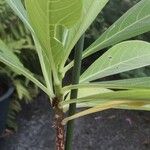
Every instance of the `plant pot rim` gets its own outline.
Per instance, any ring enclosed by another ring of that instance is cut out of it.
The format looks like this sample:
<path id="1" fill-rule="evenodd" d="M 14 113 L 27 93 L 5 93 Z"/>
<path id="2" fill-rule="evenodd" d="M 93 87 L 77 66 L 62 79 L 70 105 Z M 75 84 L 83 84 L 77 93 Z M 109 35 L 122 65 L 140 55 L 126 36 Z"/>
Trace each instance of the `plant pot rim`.
<path id="1" fill-rule="evenodd" d="M 10 97 L 14 91 L 14 87 L 12 85 L 8 85 L 8 89 L 7 90 L 0 98 L 0 102 L 1 102 Z"/>

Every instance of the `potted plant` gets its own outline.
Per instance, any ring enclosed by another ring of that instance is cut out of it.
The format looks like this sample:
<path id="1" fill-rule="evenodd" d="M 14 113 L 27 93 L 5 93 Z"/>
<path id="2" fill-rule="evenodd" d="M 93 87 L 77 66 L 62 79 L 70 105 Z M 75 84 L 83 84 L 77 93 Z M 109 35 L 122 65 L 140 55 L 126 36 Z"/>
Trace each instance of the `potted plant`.
<path id="1" fill-rule="evenodd" d="M 44 83 L 36 78 L 32 72 L 25 68 L 16 55 L 10 51 L 10 49 L 4 42 L 0 41 L 0 60 L 14 70 L 17 74 L 22 74 L 32 81 L 48 95 L 54 111 L 55 113 L 56 143 L 56 150 L 70 150 L 73 130 L 73 119 L 89 114 L 111 108 L 137 109 L 150 110 L 149 103 L 150 96 L 149 83 L 149 77 L 125 80 L 101 82 L 97 82 L 97 79 L 142 67 L 150 65 L 150 50 L 150 43 L 143 41 L 135 40 L 123 41 L 144 33 L 150 31 L 149 21 L 150 23 L 150 1 L 142 0 L 126 13 L 106 31 L 93 43 L 88 48 L 82 52 L 84 45 L 84 36 L 82 36 L 86 30 L 109 0 L 65 0 L 61 1 L 47 0 L 42 1 L 38 0 L 34 1 L 30 0 L 25 0 L 25 8 L 21 1 L 22 0 L 6 0 L 12 8 L 29 29 L 33 37 L 39 58 L 44 79 Z M 109 49 L 91 65 L 84 72 L 80 77 L 81 65 L 81 61 L 97 51 L 104 49 L 105 48 Z M 68 86 L 62 84 L 66 73 L 73 66 L 72 80 L 72 84 Z M 67 64 L 67 60 L 75 45 L 76 45 L 74 57 L 73 61 Z M 77 103 L 77 107 L 91 107 L 83 111 L 75 113 Z M 66 144 L 65 143 L 65 132 L 64 127 L 68 123 L 67 129 Z M 68 117 L 65 116 L 65 110 L 69 107 Z M 70 94 L 70 97 L 66 96 Z"/>
<path id="2" fill-rule="evenodd" d="M 10 105 L 11 98 L 13 94 L 14 88 L 12 84 L 8 78 L 6 77 L 3 76 L 5 75 L 0 75 L 0 136 L 4 133 L 6 125 L 8 112 L 9 108 L 9 103 Z"/>

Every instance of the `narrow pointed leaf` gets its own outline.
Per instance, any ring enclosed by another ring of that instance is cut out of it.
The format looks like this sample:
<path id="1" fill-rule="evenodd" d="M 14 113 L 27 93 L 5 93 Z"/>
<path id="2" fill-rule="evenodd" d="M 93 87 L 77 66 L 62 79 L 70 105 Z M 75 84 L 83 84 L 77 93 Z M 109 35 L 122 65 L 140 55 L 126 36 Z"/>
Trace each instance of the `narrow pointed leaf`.
<path id="1" fill-rule="evenodd" d="M 149 27 L 150 21 L 150 1 L 148 0 L 141 0 L 141 1 L 124 14 L 121 18 L 117 21 L 101 36 L 84 52 L 83 57 L 86 57 L 96 52 L 97 51 L 107 47 L 113 45 L 122 41 L 136 36 L 146 32 L 150 31 L 150 25 Z"/>
<path id="2" fill-rule="evenodd" d="M 119 89 L 150 89 L 150 77 L 142 77 L 140 78 L 133 78 L 129 79 L 117 80 L 110 81 L 98 82 L 97 85 L 102 84 L 102 86 L 106 88 Z"/>
<path id="3" fill-rule="evenodd" d="M 77 98 L 80 98 L 93 95 L 97 94 L 102 93 L 112 92 L 113 91 L 102 87 L 95 86 L 91 86 L 87 87 L 89 86 L 84 86 L 84 88 L 79 88 L 78 90 L 78 94 Z M 67 100 L 69 100 L 70 96 L 70 93 L 69 93 L 66 99 Z M 67 91 L 66 91 L 67 93 L 69 92 Z"/>
<path id="4" fill-rule="evenodd" d="M 115 107 L 113 108 L 122 109 L 135 110 L 139 110 L 150 111 L 150 103 L 148 102 L 138 102 L 136 103 L 132 102 L 134 103 L 129 103 L 123 104 Z"/>
<path id="5" fill-rule="evenodd" d="M 70 116 L 66 118 L 62 121 L 62 125 L 63 123 L 64 125 L 69 121 L 80 117 L 88 115 L 94 113 L 101 111 L 103 111 L 109 109 L 125 102 L 117 101 L 111 101 L 113 102 L 103 103 L 105 104 L 100 104 L 96 106 L 80 112 L 75 114 L 75 115 Z"/>
<path id="6" fill-rule="evenodd" d="M 75 115 L 70 116 L 66 118 L 62 121 L 62 125 L 63 124 L 65 125 L 68 121 L 79 118 L 80 117 L 81 117 L 94 113 L 101 111 L 102 111 L 112 108 L 118 108 L 116 109 L 121 108 L 126 109 L 131 108 L 129 109 L 133 109 L 137 110 L 135 109 L 141 110 L 139 109 L 144 110 L 150 110 L 150 104 L 139 103 L 139 107 L 137 104 L 137 103 L 132 102 L 120 101 L 109 101 L 111 102 L 106 102 L 98 104 L 97 105 L 93 107 L 80 112 L 75 114 Z"/>
<path id="7" fill-rule="evenodd" d="M 150 43 L 142 41 L 138 41 L 134 40 L 136 41 L 127 41 L 116 45 L 110 49 L 93 63 L 81 76 L 80 82 L 84 82 L 91 81 L 96 79 L 123 72 L 135 69 L 146 66 L 150 65 Z"/>
<path id="8" fill-rule="evenodd" d="M 82 89 L 87 90 L 89 87 L 89 91 L 92 87 L 92 89 L 96 88 L 96 89 L 100 88 L 117 89 L 149 89 L 150 87 L 150 77 L 142 77 L 140 78 L 136 78 L 126 79 L 120 80 L 106 81 L 96 82 L 88 83 L 73 85 L 65 86 L 63 89 L 64 92 L 68 92 L 69 90 L 76 89 L 80 89 L 78 90 Z"/>
<path id="9" fill-rule="evenodd" d="M 135 101 L 142 102 L 146 102 L 150 103 L 150 90 L 146 90 L 142 89 L 143 90 L 131 90 L 119 91 L 103 93 L 98 94 L 84 97 L 76 99 L 77 100 L 69 100 L 62 102 L 62 105 L 64 105 L 72 103 L 77 103 L 90 102 L 94 101 L 92 102 L 100 102 L 104 100 L 110 101 L 114 100 L 112 101 L 125 101 L 129 102 L 129 101 L 133 102 Z"/>
<path id="10" fill-rule="evenodd" d="M 139 110 L 150 111 L 150 103 L 148 102 L 143 102 L 145 101 L 141 102 L 137 101 L 138 102 L 125 102 L 124 104 L 120 104 L 116 106 L 111 106 L 111 108 L 120 109 L 135 110 Z M 93 107 L 97 106 L 101 104 L 102 105 L 108 102 L 107 100 L 103 101 L 105 100 L 101 101 L 97 101 L 85 102 L 77 104 L 77 108 L 82 108 Z M 113 103 L 113 100 L 112 101 Z"/>
<path id="11" fill-rule="evenodd" d="M 78 98 L 86 97 L 89 96 L 101 93 L 113 92 L 110 90 L 105 88 L 91 87 L 92 88 L 88 88 L 80 89 L 78 91 Z"/>

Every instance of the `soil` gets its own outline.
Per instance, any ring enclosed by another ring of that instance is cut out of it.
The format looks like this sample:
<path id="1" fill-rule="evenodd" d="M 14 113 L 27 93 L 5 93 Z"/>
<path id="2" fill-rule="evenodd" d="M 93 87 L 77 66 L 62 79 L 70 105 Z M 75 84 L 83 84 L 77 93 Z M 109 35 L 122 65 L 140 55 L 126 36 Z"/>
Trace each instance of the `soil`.
<path id="1" fill-rule="evenodd" d="M 142 111 L 138 111 L 116 110 L 112 109 L 106 111 L 97 113 L 92 115 L 81 118 L 76 120 L 75 126 L 75 130 L 73 146 L 73 150 L 150 150 L 150 112 Z M 54 146 L 55 132 L 53 127 L 53 113 L 49 105 L 47 98 L 44 94 L 40 94 L 37 99 L 32 105 L 28 105 L 24 106 L 23 111 L 20 117 L 18 118 L 19 128 L 17 133 L 1 142 L 0 140 L 0 150 L 54 150 Z"/>

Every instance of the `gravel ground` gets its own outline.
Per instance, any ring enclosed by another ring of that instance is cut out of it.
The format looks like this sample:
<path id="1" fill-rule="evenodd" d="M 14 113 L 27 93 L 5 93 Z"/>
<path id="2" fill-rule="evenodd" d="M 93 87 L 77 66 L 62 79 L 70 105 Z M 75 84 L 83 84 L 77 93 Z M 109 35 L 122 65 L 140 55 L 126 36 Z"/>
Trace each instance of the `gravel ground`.
<path id="1" fill-rule="evenodd" d="M 138 111 L 113 110 L 111 110 L 102 112 L 98 113 L 82 118 L 76 120 L 75 127 L 75 133 L 74 137 L 73 150 L 150 150 L 150 112 Z M 54 146 L 55 132 L 52 126 L 53 124 L 52 120 L 53 116 L 52 112 L 48 106 L 48 102 L 46 97 L 42 94 L 37 98 L 37 101 L 30 105 L 25 106 L 21 115 L 18 120 L 19 124 L 19 128 L 17 133 L 10 137 L 0 142 L 0 150 L 54 150 Z"/>

